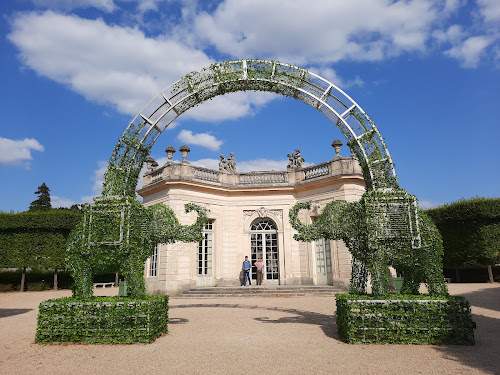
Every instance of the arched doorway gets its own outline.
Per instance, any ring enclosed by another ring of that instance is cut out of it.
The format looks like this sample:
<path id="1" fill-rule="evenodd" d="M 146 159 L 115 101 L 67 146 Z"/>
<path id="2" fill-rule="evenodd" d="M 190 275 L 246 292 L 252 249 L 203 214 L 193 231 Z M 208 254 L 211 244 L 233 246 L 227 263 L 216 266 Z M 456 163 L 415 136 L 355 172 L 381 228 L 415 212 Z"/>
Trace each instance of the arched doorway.
<path id="1" fill-rule="evenodd" d="M 263 278 L 263 283 L 268 284 L 279 284 L 279 256 L 278 235 L 277 226 L 275 222 L 269 218 L 258 218 L 251 223 L 250 230 L 250 239 L 251 259 L 252 265 L 256 262 L 258 258 L 262 259 L 264 267 Z M 252 268 L 252 280 L 257 280 L 257 271 L 255 265 Z"/>

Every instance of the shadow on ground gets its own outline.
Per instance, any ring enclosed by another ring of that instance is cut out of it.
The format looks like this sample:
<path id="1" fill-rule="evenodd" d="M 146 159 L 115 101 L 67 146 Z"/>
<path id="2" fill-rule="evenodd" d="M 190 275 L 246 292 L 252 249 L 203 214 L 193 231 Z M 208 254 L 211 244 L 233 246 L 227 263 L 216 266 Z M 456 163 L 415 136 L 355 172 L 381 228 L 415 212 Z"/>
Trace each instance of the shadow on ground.
<path id="1" fill-rule="evenodd" d="M 293 309 L 273 307 L 266 307 L 255 305 L 229 304 L 188 304 L 184 305 L 171 306 L 170 309 L 185 308 L 220 308 L 243 309 L 247 309 L 268 311 L 281 312 L 296 315 L 289 317 L 283 317 L 273 320 L 266 317 L 253 318 L 255 320 L 265 324 L 284 324 L 288 323 L 301 324 L 310 324 L 319 326 L 325 335 L 330 338 L 340 341 L 336 331 L 336 320 L 334 315 L 329 315 L 308 311 Z"/>
<path id="2" fill-rule="evenodd" d="M 444 358 L 454 361 L 477 370 L 481 370 L 482 372 L 487 374 L 498 375 L 500 370 L 500 358 L 498 348 L 499 343 L 500 321 L 499 319 L 482 316 L 473 314 L 473 319 L 476 323 L 478 328 L 474 333 L 476 341 L 476 346 L 454 346 L 450 345 L 444 346 L 434 346 L 433 348 L 442 354 Z M 489 329 L 483 328 L 488 326 Z"/>
<path id="3" fill-rule="evenodd" d="M 169 325 L 172 324 L 185 324 L 190 321 L 189 320 L 185 318 L 169 318 Z"/>
<path id="4" fill-rule="evenodd" d="M 488 374 L 500 375 L 500 357 L 499 353 L 500 337 L 500 319 L 494 317 L 482 315 L 480 311 L 474 313 L 475 308 L 487 309 L 486 313 L 499 315 L 495 312 L 500 312 L 500 286 L 493 288 L 487 288 L 469 293 L 462 294 L 471 304 L 473 313 L 472 316 L 477 328 L 474 333 L 476 341 L 476 346 L 434 346 L 435 350 L 439 351 L 448 360 L 455 361 Z"/>
<path id="5" fill-rule="evenodd" d="M 496 283 L 499 286 L 492 288 L 487 288 L 475 291 L 471 293 L 461 294 L 464 297 L 469 300 L 471 305 L 492 310 L 500 312 L 500 284 Z"/>
<path id="6" fill-rule="evenodd" d="M 32 309 L 8 309 L 0 308 L 0 318 L 2 318 L 17 315 L 26 313 L 30 311 L 32 311 Z"/>

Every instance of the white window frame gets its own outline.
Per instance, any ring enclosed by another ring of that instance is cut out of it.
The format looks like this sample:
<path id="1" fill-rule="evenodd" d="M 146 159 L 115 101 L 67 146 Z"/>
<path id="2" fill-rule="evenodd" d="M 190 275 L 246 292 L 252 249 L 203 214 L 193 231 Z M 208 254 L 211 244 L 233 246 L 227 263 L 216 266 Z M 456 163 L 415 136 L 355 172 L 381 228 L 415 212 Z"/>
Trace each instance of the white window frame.
<path id="1" fill-rule="evenodd" d="M 209 219 L 203 230 L 202 234 L 204 239 L 198 243 L 197 254 L 197 275 L 200 277 L 211 277 L 213 273 L 213 261 L 214 239 L 214 219 Z"/>
<path id="2" fill-rule="evenodd" d="M 157 277 L 158 273 L 158 246 L 157 244 L 154 248 L 153 253 L 149 259 L 148 277 Z"/>

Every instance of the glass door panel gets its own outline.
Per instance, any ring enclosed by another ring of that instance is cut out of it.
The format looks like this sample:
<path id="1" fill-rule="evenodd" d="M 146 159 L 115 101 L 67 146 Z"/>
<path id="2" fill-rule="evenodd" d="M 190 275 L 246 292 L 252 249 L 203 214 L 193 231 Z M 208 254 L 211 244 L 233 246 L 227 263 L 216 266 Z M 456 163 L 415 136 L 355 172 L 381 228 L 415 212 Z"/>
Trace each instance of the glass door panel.
<path id="1" fill-rule="evenodd" d="M 263 277 L 264 281 L 268 280 L 279 281 L 279 262 L 278 241 L 275 223 L 268 219 L 260 219 L 253 223 L 251 228 L 254 233 L 251 233 L 250 238 L 251 244 L 251 259 L 252 265 L 260 258 L 263 260 L 264 269 L 264 273 Z M 256 279 L 257 275 L 256 267 L 252 266 L 252 279 Z"/>

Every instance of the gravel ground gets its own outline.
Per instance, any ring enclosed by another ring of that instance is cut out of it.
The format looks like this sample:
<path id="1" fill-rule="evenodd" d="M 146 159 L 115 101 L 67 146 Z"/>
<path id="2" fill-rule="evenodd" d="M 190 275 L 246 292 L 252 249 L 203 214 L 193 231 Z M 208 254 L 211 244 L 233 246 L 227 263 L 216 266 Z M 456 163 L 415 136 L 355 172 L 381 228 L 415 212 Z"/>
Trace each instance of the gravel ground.
<path id="1" fill-rule="evenodd" d="M 345 344 L 337 336 L 334 314 L 335 302 L 333 297 L 251 297 L 200 299 L 171 298 L 169 333 L 151 344 L 121 345 L 39 345 L 34 343 L 38 303 L 44 300 L 70 295 L 70 291 L 0 293 L 0 374 L 180 374 L 234 374 L 239 373 L 282 374 L 500 374 L 500 284 L 449 284 L 450 294 L 465 296 L 470 300 L 476 324 L 476 346 L 460 346 Z M 117 288 L 108 288 L 95 294 L 117 295 Z"/>

